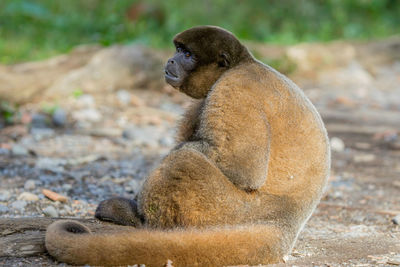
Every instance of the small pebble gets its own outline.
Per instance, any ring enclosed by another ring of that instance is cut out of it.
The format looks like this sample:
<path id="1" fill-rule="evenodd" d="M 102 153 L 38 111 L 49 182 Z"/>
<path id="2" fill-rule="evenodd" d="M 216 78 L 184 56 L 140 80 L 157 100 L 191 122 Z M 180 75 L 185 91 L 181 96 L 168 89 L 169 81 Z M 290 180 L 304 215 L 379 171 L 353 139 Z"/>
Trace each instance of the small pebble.
<path id="1" fill-rule="evenodd" d="M 83 108 L 90 108 L 95 106 L 95 102 L 94 97 L 88 94 L 83 94 L 85 95 L 81 95 L 76 101 L 77 106 Z"/>
<path id="2" fill-rule="evenodd" d="M 58 213 L 56 209 L 52 206 L 48 206 L 42 210 L 44 215 L 48 217 L 58 217 Z"/>
<path id="3" fill-rule="evenodd" d="M 24 189 L 27 190 L 31 190 L 35 189 L 36 185 L 34 180 L 27 180 L 24 185 Z"/>
<path id="4" fill-rule="evenodd" d="M 158 127 L 151 126 L 147 126 L 149 127 L 134 127 L 126 129 L 123 132 L 123 137 L 130 140 L 133 140 L 135 144 L 141 146 L 154 147 L 158 147 L 158 140 L 160 139 L 160 135 L 161 135 L 157 128 Z"/>
<path id="5" fill-rule="evenodd" d="M 130 104 L 131 100 L 131 93 L 125 90 L 119 90 L 116 95 L 118 99 L 121 104 L 126 106 L 126 105 Z"/>
<path id="6" fill-rule="evenodd" d="M 400 225 L 400 214 L 396 216 L 392 219 L 392 222 L 396 225 Z"/>
<path id="7" fill-rule="evenodd" d="M 173 137 L 171 136 L 167 136 L 160 139 L 160 144 L 163 146 L 170 147 L 174 145 L 175 143 L 175 141 Z"/>
<path id="8" fill-rule="evenodd" d="M 102 116 L 100 112 L 96 109 L 92 108 L 86 108 L 88 109 L 83 109 L 75 111 L 72 113 L 72 117 L 76 120 L 78 121 L 95 122 L 100 122 L 98 121 L 102 120 Z"/>
<path id="9" fill-rule="evenodd" d="M 62 185 L 63 190 L 67 191 L 72 189 L 72 185 L 70 184 L 66 184 L 66 183 Z"/>
<path id="10" fill-rule="evenodd" d="M 53 122 L 55 126 L 62 127 L 66 125 L 67 119 L 67 114 L 65 110 L 61 108 L 57 108 L 53 114 L 52 119 Z"/>
<path id="11" fill-rule="evenodd" d="M 8 155 L 10 152 L 10 150 L 6 148 L 0 148 L 0 155 Z"/>
<path id="12" fill-rule="evenodd" d="M 20 200 L 22 200 L 30 202 L 35 202 L 39 200 L 39 197 L 36 195 L 32 193 L 26 192 L 24 192 L 20 194 L 17 199 Z"/>
<path id="13" fill-rule="evenodd" d="M 15 210 L 17 210 L 21 212 L 24 211 L 25 208 L 27 204 L 28 203 L 24 200 L 18 200 L 11 203 L 11 207 Z"/>
<path id="14" fill-rule="evenodd" d="M 7 213 L 9 211 L 8 207 L 2 204 L 0 204 L 0 214 L 3 213 Z"/>
<path id="15" fill-rule="evenodd" d="M 50 128 L 46 128 L 42 127 L 43 128 L 31 128 L 30 132 L 35 140 L 35 141 L 39 141 L 43 139 L 52 137 L 55 133 L 55 131 L 54 130 Z"/>
<path id="16" fill-rule="evenodd" d="M 397 255 L 396 255 L 387 261 L 387 264 L 396 265 L 400 265 L 400 254 L 399 254 Z"/>
<path id="17" fill-rule="evenodd" d="M 376 156 L 373 154 L 358 154 L 360 155 L 355 155 L 353 159 L 355 163 L 356 162 L 358 163 L 365 162 L 370 162 L 374 160 L 375 160 Z"/>
<path id="18" fill-rule="evenodd" d="M 32 116 L 31 127 L 34 128 L 46 128 L 48 124 L 49 119 L 48 118 L 46 115 L 38 113 L 36 113 Z"/>
<path id="19" fill-rule="evenodd" d="M 345 145 L 343 141 L 339 138 L 337 137 L 333 137 L 332 139 L 331 137 L 330 144 L 331 148 L 333 151 L 340 152 L 344 150 L 345 149 Z"/>
<path id="20" fill-rule="evenodd" d="M 0 201 L 8 201 L 10 199 L 11 195 L 12 194 L 8 191 L 3 190 L 1 191 L 0 192 Z"/>
<path id="21" fill-rule="evenodd" d="M 23 146 L 16 144 L 12 147 L 11 152 L 14 156 L 25 156 L 29 154 L 29 151 Z"/>

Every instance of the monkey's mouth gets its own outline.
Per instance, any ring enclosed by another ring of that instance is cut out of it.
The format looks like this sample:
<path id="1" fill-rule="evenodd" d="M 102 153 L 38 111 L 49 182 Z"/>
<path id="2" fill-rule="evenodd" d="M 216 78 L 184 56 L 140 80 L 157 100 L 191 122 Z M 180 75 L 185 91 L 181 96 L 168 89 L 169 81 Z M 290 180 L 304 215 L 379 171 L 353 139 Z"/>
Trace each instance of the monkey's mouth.
<path id="1" fill-rule="evenodd" d="M 165 77 L 168 78 L 177 79 L 178 77 L 178 76 L 171 72 L 165 69 Z"/>
<path id="2" fill-rule="evenodd" d="M 165 69 L 165 79 L 167 83 L 174 87 L 176 87 L 180 86 L 181 80 L 178 76 L 173 73 L 172 72 Z"/>

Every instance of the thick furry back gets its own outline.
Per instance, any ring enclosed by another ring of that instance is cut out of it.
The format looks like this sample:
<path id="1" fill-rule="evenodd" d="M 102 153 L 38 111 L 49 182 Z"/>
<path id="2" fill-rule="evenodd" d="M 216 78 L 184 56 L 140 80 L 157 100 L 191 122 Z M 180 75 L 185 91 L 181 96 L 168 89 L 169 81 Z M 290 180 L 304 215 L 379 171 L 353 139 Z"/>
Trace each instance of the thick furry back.
<path id="1" fill-rule="evenodd" d="M 179 230 L 163 231 L 138 229 L 137 231 L 114 234 L 92 234 L 88 228 L 80 223 L 72 221 L 57 221 L 49 226 L 46 233 L 46 247 L 49 253 L 58 260 L 72 264 L 82 265 L 86 264 L 93 265 L 121 265 L 146 264 L 146 266 L 164 266 L 168 260 L 172 261 L 174 266 L 218 266 L 248 264 L 252 265 L 274 263 L 279 262 L 290 245 L 290 240 L 286 240 L 280 229 L 273 226 L 260 224 L 229 227 L 212 228 L 199 230 Z"/>

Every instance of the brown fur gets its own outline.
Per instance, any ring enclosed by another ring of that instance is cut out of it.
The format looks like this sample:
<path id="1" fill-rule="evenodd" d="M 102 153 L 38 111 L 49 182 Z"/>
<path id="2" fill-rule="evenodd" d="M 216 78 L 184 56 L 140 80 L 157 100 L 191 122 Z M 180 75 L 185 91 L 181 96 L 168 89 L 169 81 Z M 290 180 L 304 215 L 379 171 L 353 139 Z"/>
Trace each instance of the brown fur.
<path id="1" fill-rule="evenodd" d="M 328 176 L 330 165 L 330 153 L 326 131 L 319 115 L 313 106 L 296 85 L 275 70 L 255 60 L 232 34 L 218 27 L 195 27 L 178 35 L 174 41 L 183 43 L 197 55 L 201 55 L 200 65 L 179 89 L 196 98 L 204 98 L 195 102 L 182 121 L 178 135 L 179 143 L 147 179 L 139 197 L 138 212 L 144 219 L 144 228 L 127 233 L 113 234 L 90 234 L 84 225 L 72 222 L 57 222 L 49 226 L 46 235 L 46 246 L 50 254 L 62 261 L 75 264 L 108 265 L 139 264 L 143 263 L 147 266 L 163 266 L 170 258 L 175 266 L 217 266 L 247 264 L 254 265 L 280 262 L 285 254 L 290 253 L 297 236 L 319 201 Z M 231 66 L 223 71 L 217 68 L 215 61 L 221 51 L 227 52 Z"/>

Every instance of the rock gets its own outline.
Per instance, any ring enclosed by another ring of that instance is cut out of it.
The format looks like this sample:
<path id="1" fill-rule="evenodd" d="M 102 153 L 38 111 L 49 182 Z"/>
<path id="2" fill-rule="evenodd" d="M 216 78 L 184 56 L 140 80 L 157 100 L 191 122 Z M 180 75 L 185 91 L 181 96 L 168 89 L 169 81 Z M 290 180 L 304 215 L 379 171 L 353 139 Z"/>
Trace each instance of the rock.
<path id="1" fill-rule="evenodd" d="M 27 204 L 27 201 L 23 200 L 18 200 L 11 203 L 11 207 L 15 210 L 19 210 L 17 211 L 23 212 Z"/>
<path id="2" fill-rule="evenodd" d="M 119 90 L 116 95 L 118 100 L 122 105 L 126 106 L 131 103 L 131 93 L 125 90 Z"/>
<path id="3" fill-rule="evenodd" d="M 32 134 L 35 141 L 40 141 L 40 140 L 52 137 L 55 133 L 55 132 L 53 129 L 49 128 L 31 128 L 30 133 Z"/>
<path id="4" fill-rule="evenodd" d="M 41 157 L 36 161 L 35 168 L 46 170 L 48 170 L 56 173 L 59 172 L 63 172 L 64 170 L 63 164 L 64 165 L 68 164 L 67 163 L 67 160 L 58 158 L 53 158 Z"/>
<path id="5" fill-rule="evenodd" d="M 400 265 L 400 254 L 399 254 L 397 255 L 396 255 L 387 261 L 387 264 L 394 265 Z"/>
<path id="6" fill-rule="evenodd" d="M 166 136 L 162 138 L 161 137 L 160 143 L 162 146 L 171 147 L 175 144 L 175 141 L 173 137 L 171 136 Z"/>
<path id="7" fill-rule="evenodd" d="M 20 194 L 17 198 L 19 200 L 23 200 L 29 202 L 35 202 L 39 200 L 39 197 L 36 195 L 32 193 L 28 192 L 24 192 Z"/>
<path id="8" fill-rule="evenodd" d="M 0 148 L 0 155 L 9 155 L 10 151 L 9 149 L 5 148 Z"/>
<path id="9" fill-rule="evenodd" d="M 0 192 L 0 201 L 8 201 L 10 199 L 11 195 L 12 194 L 8 191 L 5 190 L 1 191 Z"/>
<path id="10" fill-rule="evenodd" d="M 93 108 L 95 105 L 95 101 L 92 95 L 86 94 L 82 95 L 76 100 L 76 103 L 77 107 L 82 108 Z"/>
<path id="11" fill-rule="evenodd" d="M 68 191 L 72 189 L 72 185 L 70 184 L 65 183 L 65 184 L 62 185 L 63 190 Z"/>
<path id="12" fill-rule="evenodd" d="M 183 110 L 182 106 L 177 104 L 165 101 L 166 102 L 162 102 L 160 106 L 161 109 L 172 113 L 179 114 L 179 115 L 184 113 L 184 108 Z"/>
<path id="13" fill-rule="evenodd" d="M 359 142 L 357 142 L 354 144 L 357 149 L 367 150 L 371 148 L 371 144 L 369 143 Z"/>
<path id="14" fill-rule="evenodd" d="M 135 194 L 137 194 L 139 191 L 141 187 L 141 181 L 135 179 L 131 179 L 128 183 L 127 187 L 128 191 L 130 191 Z"/>
<path id="15" fill-rule="evenodd" d="M 400 181 L 398 180 L 394 181 L 392 182 L 394 183 L 392 183 L 395 187 L 400 188 Z"/>
<path id="16" fill-rule="evenodd" d="M 36 113 L 32 115 L 31 127 L 34 128 L 47 128 L 49 123 L 49 118 L 45 115 L 40 113 Z"/>
<path id="17" fill-rule="evenodd" d="M 34 180 L 27 180 L 24 185 L 24 189 L 27 190 L 31 190 L 35 189 L 36 185 Z"/>
<path id="18" fill-rule="evenodd" d="M 359 155 L 355 155 L 353 159 L 355 161 L 353 162 L 359 163 L 366 162 L 370 162 L 374 160 L 375 160 L 376 156 L 373 154 L 357 154 Z"/>
<path id="19" fill-rule="evenodd" d="M 332 150 L 337 152 L 341 152 L 345 149 L 345 145 L 343 141 L 340 138 L 336 137 L 332 137 L 330 141 L 330 145 Z"/>
<path id="20" fill-rule="evenodd" d="M 50 217 L 58 217 L 58 213 L 56 209 L 52 206 L 48 206 L 42 210 L 44 215 Z"/>
<path id="21" fill-rule="evenodd" d="M 44 195 L 48 198 L 53 201 L 66 202 L 68 201 L 68 198 L 65 196 L 59 194 L 53 191 L 47 189 L 43 189 L 42 191 L 43 195 Z"/>
<path id="22" fill-rule="evenodd" d="M 9 208 L 6 206 L 2 204 L 0 204 L 0 215 L 1 213 L 5 213 L 9 212 Z"/>
<path id="23" fill-rule="evenodd" d="M 154 52 L 138 46 L 125 46 L 115 45 L 100 50 L 84 65 L 72 71 L 68 72 L 50 86 L 44 94 L 44 97 L 62 99 L 72 95 L 78 89 L 87 94 L 101 95 L 124 88 L 160 88 L 164 81 L 162 72 L 160 71 L 163 67 L 163 60 Z"/>
<path id="24" fill-rule="evenodd" d="M 73 112 L 72 115 L 73 119 L 74 119 L 78 121 L 97 122 L 101 121 L 102 117 L 102 116 L 98 110 L 93 108 L 86 108 L 88 109 L 83 109 Z"/>
<path id="25" fill-rule="evenodd" d="M 123 137 L 127 139 L 133 140 L 136 145 L 152 147 L 158 147 L 158 141 L 160 138 L 160 133 L 158 128 L 153 126 L 147 126 L 145 127 L 137 127 L 125 129 L 123 132 Z"/>
<path id="26" fill-rule="evenodd" d="M 397 225 L 400 225 L 400 214 L 396 216 L 392 219 L 392 222 Z"/>
<path id="27" fill-rule="evenodd" d="M 12 155 L 17 156 L 25 156 L 29 155 L 29 153 L 28 149 L 23 146 L 19 145 L 20 144 L 16 144 L 12 147 L 11 151 Z"/>
<path id="28" fill-rule="evenodd" d="M 55 126 L 62 127 L 64 127 L 66 125 L 67 119 L 67 114 L 65 110 L 61 108 L 57 108 L 53 114 L 52 119 L 53 122 Z"/>

